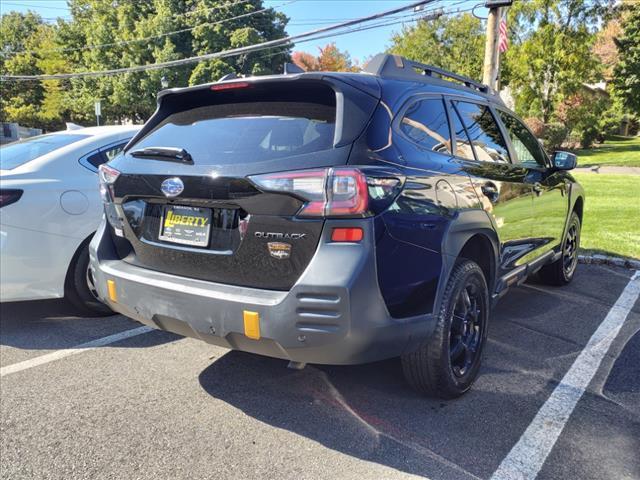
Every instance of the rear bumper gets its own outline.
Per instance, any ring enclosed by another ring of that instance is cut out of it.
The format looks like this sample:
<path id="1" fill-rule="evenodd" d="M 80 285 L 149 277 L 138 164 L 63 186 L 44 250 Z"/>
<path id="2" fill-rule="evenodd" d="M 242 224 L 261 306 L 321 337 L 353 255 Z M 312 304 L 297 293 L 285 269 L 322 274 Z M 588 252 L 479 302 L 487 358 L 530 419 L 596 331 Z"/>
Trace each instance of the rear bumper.
<path id="1" fill-rule="evenodd" d="M 185 278 L 141 268 L 117 259 L 111 237 L 103 221 L 90 246 L 91 261 L 99 294 L 112 309 L 147 325 L 205 341 L 220 346 L 299 362 L 323 364 L 357 364 L 393 357 L 415 347 L 431 333 L 434 324 L 430 315 L 399 319 L 390 317 L 380 293 L 377 281 L 373 227 L 372 221 L 352 222 L 365 229 L 365 239 L 359 244 L 331 243 L 329 237 L 333 221 L 327 221 L 317 252 L 301 277 L 290 291 L 276 291 L 239 287 Z M 245 336 L 243 311 L 258 312 L 260 319 L 260 340 L 254 340 Z M 107 289 L 107 280 L 115 282 L 116 302 L 110 300 Z"/>

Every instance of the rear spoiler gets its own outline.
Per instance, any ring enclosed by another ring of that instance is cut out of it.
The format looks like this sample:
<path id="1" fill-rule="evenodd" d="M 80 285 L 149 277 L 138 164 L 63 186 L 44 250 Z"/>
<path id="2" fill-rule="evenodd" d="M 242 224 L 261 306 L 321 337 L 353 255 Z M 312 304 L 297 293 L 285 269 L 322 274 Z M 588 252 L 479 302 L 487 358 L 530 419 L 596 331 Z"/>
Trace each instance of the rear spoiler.
<path id="1" fill-rule="evenodd" d="M 213 86 L 229 85 L 239 82 L 244 82 L 263 85 L 271 83 L 291 82 L 293 84 L 298 83 L 317 82 L 330 86 L 336 93 L 336 136 L 334 140 L 334 147 L 340 147 L 353 142 L 360 134 L 372 115 L 381 97 L 381 88 L 375 76 L 356 74 L 333 74 L 325 72 L 309 73 L 240 78 L 232 79 L 189 87 L 168 89 L 160 91 L 157 98 L 157 109 L 141 129 L 130 141 L 125 148 L 125 152 L 156 127 L 171 114 L 198 106 L 197 102 L 188 102 L 204 93 L 208 95 L 216 95 L 216 91 L 211 91 Z"/>

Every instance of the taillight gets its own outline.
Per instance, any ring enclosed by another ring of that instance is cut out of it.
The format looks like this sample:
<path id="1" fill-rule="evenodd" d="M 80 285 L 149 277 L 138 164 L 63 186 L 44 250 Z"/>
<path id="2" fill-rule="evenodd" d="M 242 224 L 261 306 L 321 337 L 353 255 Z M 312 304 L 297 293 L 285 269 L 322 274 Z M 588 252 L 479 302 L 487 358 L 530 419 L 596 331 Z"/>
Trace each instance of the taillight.
<path id="1" fill-rule="evenodd" d="M 250 177 L 251 181 L 263 191 L 288 193 L 297 196 L 306 202 L 298 213 L 298 217 L 363 217 L 369 215 L 368 204 L 369 198 L 367 188 L 367 179 L 361 171 L 355 168 L 328 168 L 310 170 L 294 171 L 254 176 Z"/>
<path id="2" fill-rule="evenodd" d="M 102 199 L 105 204 L 113 202 L 114 194 L 113 185 L 119 176 L 121 172 L 111 167 L 104 164 L 99 165 L 98 174 L 100 185 L 100 194 Z"/>
<path id="3" fill-rule="evenodd" d="M 100 187 L 100 193 L 104 206 L 105 215 L 110 225 L 114 228 L 115 234 L 122 237 L 123 235 L 123 220 L 117 212 L 115 205 L 113 202 L 115 197 L 114 190 L 114 184 L 120 175 L 120 172 L 114 168 L 104 164 L 99 167 L 98 172 Z"/>
<path id="4" fill-rule="evenodd" d="M 23 193 L 23 190 L 15 189 L 0 189 L 0 208 L 14 203 L 18 201 L 21 197 Z"/>

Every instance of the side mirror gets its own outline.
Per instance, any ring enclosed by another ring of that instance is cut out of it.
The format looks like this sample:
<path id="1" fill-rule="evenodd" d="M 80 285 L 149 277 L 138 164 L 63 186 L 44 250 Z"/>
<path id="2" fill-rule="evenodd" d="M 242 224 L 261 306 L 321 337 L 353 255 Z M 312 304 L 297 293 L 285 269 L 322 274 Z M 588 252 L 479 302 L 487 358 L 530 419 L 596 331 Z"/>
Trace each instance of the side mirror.
<path id="1" fill-rule="evenodd" d="M 553 166 L 559 170 L 571 170 L 575 168 L 577 164 L 577 156 L 573 153 L 562 151 L 555 151 L 552 157 Z"/>

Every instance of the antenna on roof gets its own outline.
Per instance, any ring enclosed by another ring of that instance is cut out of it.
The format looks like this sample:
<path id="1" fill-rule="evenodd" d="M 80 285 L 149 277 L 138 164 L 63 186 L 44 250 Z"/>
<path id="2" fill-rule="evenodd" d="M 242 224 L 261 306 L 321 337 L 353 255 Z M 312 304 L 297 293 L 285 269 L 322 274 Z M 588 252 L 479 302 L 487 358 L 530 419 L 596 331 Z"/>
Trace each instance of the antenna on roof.
<path id="1" fill-rule="evenodd" d="M 229 80 L 233 79 L 238 78 L 236 74 L 237 73 L 231 72 L 221 77 L 218 81 L 222 81 Z"/>
<path id="2" fill-rule="evenodd" d="M 296 74 L 305 73 L 305 70 L 300 67 L 297 65 L 292 63 L 286 62 L 284 65 L 283 73 L 286 75 L 287 74 Z"/>

